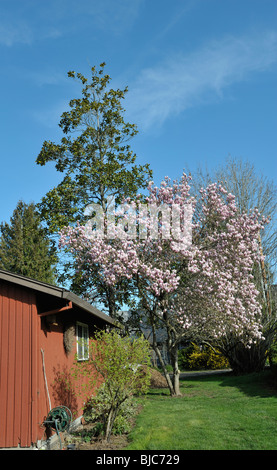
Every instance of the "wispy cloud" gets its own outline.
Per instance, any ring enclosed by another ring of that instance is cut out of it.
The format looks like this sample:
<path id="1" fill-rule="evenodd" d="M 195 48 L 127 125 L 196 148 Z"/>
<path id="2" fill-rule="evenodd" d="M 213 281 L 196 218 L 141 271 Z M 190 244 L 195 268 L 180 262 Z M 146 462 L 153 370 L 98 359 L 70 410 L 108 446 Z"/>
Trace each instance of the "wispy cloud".
<path id="1" fill-rule="evenodd" d="M 138 123 L 140 127 L 145 130 L 164 123 L 169 117 L 177 115 L 194 106 L 204 103 L 208 100 L 224 96 L 225 89 L 233 84 L 247 79 L 254 73 L 264 71 L 277 62 L 277 31 L 272 31 L 260 35 L 254 36 L 235 37 L 231 36 L 210 43 L 197 50 L 190 53 L 176 53 L 157 65 L 143 70 L 133 84 L 129 86 L 129 95 L 127 99 L 127 109 L 133 121 Z"/>
<path id="2" fill-rule="evenodd" d="M 141 7 L 146 0 L 103 0 L 91 3 L 89 8 L 89 4 L 86 0 L 81 2 L 81 6 L 84 10 L 94 21 L 97 26 L 97 28 L 117 34 L 126 33 L 126 30 L 132 27 L 139 13 Z"/>
<path id="3" fill-rule="evenodd" d="M 30 27 L 26 23 L 22 21 L 18 21 L 14 20 L 13 22 L 5 21 L 0 23 L 0 44 L 5 46 L 10 47 L 17 43 L 26 44 L 31 44 L 33 39 L 33 35 Z"/>
<path id="4" fill-rule="evenodd" d="M 105 31 L 114 34 L 123 34 L 132 27 L 145 0 L 100 0 L 77 0 L 49 0 L 45 3 L 34 0 L 25 0 L 17 3 L 17 8 L 14 8 L 12 2 L 7 2 L 5 8 L 0 3 L 0 45 L 4 46 L 11 47 L 17 44 L 32 44 L 36 41 L 51 39 L 56 39 L 62 36 L 76 33 L 80 28 L 83 30 L 93 28 L 101 32 Z"/>
<path id="5" fill-rule="evenodd" d="M 24 0 L 24 2 L 14 3 L 11 1 L 6 3 L 6 8 L 0 1 L 0 45 L 10 47 L 20 44 L 23 45 L 32 45 L 38 41 L 46 39 L 55 39 L 61 36 L 62 34 L 61 30 L 55 23 L 54 15 L 51 16 L 51 12 L 44 10 L 44 5 L 35 3 L 31 0 Z"/>

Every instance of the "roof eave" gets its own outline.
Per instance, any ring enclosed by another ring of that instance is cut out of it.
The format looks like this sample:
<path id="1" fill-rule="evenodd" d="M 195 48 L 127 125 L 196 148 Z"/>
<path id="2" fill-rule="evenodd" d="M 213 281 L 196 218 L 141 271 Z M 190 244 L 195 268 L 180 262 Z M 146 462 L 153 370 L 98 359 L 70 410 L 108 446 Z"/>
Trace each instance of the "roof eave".
<path id="1" fill-rule="evenodd" d="M 65 299 L 72 302 L 74 306 L 75 305 L 93 315 L 114 326 L 118 323 L 113 319 L 73 293 L 71 291 L 39 281 L 14 273 L 0 269 L 0 279 L 11 282 L 24 287 L 56 297 Z"/>

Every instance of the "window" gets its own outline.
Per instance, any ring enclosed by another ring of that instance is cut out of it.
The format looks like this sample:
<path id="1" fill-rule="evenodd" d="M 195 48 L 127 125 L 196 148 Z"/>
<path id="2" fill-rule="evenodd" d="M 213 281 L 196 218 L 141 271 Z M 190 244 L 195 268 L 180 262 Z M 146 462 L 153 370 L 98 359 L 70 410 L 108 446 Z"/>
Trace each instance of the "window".
<path id="1" fill-rule="evenodd" d="M 81 323 L 77 322 L 76 328 L 77 338 L 77 359 L 80 360 L 85 360 L 89 359 L 89 332 L 88 325 Z"/>

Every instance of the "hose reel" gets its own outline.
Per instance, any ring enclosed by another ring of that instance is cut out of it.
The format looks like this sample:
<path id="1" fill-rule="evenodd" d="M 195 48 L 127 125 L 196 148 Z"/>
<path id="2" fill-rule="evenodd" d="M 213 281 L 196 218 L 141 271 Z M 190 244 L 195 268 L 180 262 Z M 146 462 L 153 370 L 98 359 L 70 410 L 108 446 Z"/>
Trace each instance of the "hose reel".
<path id="1" fill-rule="evenodd" d="M 51 428 L 56 432 L 58 436 L 60 441 L 60 446 L 61 444 L 61 440 L 59 434 L 61 432 L 67 431 L 69 428 L 72 419 L 72 415 L 70 410 L 65 406 L 61 405 L 52 409 L 48 414 L 46 419 L 44 422 L 45 425 Z"/>

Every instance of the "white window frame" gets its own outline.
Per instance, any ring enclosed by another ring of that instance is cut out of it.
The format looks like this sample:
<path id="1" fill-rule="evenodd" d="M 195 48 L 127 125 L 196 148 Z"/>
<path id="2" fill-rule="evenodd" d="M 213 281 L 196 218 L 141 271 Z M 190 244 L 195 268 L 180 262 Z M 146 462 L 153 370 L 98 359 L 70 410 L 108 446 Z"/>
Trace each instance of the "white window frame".
<path id="1" fill-rule="evenodd" d="M 84 361 L 89 359 L 89 328 L 87 324 L 79 322 L 77 322 L 76 325 L 76 340 L 77 356 L 77 360 L 80 361 Z M 81 336 L 79 335 L 80 331 L 81 328 Z"/>

